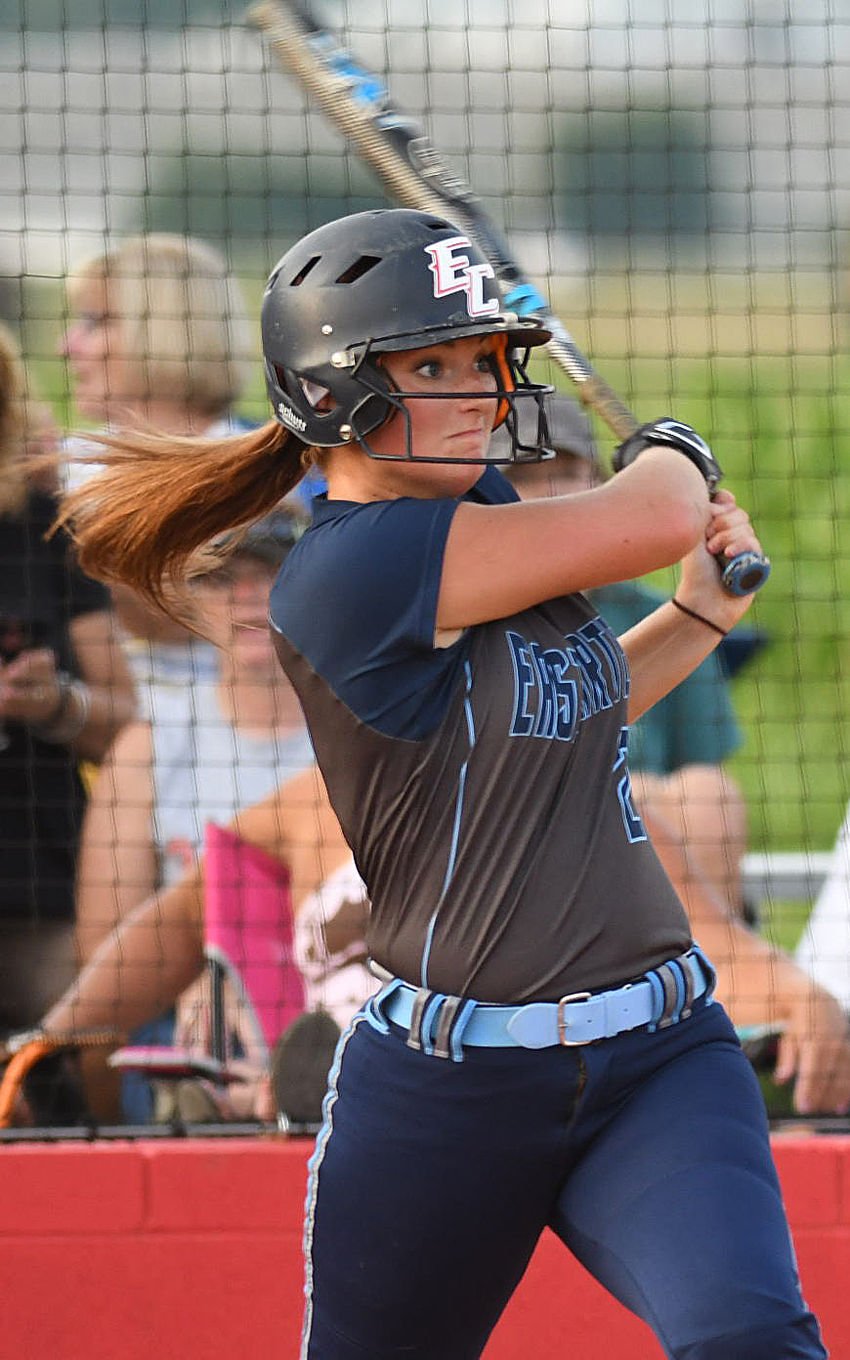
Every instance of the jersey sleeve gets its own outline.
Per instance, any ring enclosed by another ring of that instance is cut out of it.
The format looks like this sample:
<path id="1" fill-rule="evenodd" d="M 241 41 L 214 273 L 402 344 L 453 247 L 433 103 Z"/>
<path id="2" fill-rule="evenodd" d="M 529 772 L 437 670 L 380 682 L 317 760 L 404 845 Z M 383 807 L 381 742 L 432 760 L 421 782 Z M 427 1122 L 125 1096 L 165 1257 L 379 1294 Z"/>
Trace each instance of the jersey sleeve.
<path id="1" fill-rule="evenodd" d="M 314 504 L 314 523 L 285 562 L 271 595 L 270 616 L 272 624 L 361 720 L 390 736 L 419 740 L 435 729 L 456 692 L 459 673 L 469 652 L 471 632 L 467 630 L 451 647 L 435 645 L 436 617 L 446 541 L 459 501 L 454 498 L 407 498 L 363 504 L 332 502 L 320 496 Z M 482 504 L 501 504 L 518 500 L 515 490 L 496 467 L 487 467 L 465 499 Z"/>
<path id="2" fill-rule="evenodd" d="M 448 704 L 461 648 L 435 648 L 436 614 L 446 540 L 458 501 L 406 499 L 348 506 L 341 512 L 331 502 L 332 517 L 319 517 L 289 557 L 273 589 L 270 604 L 271 625 L 288 640 L 359 718 L 391 736 L 419 737 L 434 728 Z"/>

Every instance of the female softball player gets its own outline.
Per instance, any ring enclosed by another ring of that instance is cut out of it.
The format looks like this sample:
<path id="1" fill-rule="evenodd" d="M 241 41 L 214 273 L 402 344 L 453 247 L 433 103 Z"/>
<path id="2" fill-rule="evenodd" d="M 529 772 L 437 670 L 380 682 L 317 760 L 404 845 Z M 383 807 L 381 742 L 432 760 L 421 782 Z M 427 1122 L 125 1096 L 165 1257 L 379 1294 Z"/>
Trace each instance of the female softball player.
<path id="1" fill-rule="evenodd" d="M 696 433 L 670 420 L 644 428 L 616 451 L 617 476 L 599 488 L 567 498 L 521 503 L 487 457 L 491 429 L 506 424 L 512 460 L 539 458 L 547 443 L 541 388 L 527 380 L 524 353 L 548 339 L 540 324 L 506 313 L 490 265 L 451 223 L 406 209 L 349 216 L 311 233 L 285 255 L 270 278 L 263 304 L 263 352 L 275 423 L 215 446 L 129 436 L 112 452 L 110 469 L 68 500 L 86 570 L 124 580 L 160 600 L 202 542 L 265 511 L 317 460 L 329 488 L 272 590 L 271 615 L 281 661 L 300 695 L 332 802 L 372 898 L 369 949 L 389 980 L 340 1039 L 311 1168 L 306 1217 L 305 1360 L 468 1360 L 479 1355 L 547 1225 L 621 1302 L 643 1317 L 675 1360 L 792 1360 L 826 1355 L 800 1290 L 759 1090 L 725 1013 L 712 999 L 713 968 L 697 946 L 629 795 L 627 725 L 687 674 L 745 612 L 749 601 L 723 593 L 715 558 L 760 548 L 747 515 L 717 483 L 719 467 Z M 681 560 L 678 594 L 618 641 L 580 592 Z M 516 413 L 521 401 L 541 412 L 533 446 L 518 443 Z"/>

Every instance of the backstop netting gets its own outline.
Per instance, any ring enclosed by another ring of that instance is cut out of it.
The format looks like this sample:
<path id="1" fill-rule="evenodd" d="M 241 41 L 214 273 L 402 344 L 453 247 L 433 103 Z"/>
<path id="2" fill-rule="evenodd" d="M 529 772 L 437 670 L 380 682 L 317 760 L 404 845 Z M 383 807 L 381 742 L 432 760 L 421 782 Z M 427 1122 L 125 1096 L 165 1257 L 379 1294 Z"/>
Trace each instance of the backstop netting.
<path id="1" fill-rule="evenodd" d="M 716 906 L 779 944 L 850 1010 L 850 848 L 838 839 L 850 793 L 850 569 L 846 525 L 850 504 L 848 225 L 850 221 L 850 0 L 523 0 L 325 0 L 319 13 L 468 181 L 582 349 L 643 421 L 668 413 L 695 426 L 713 445 L 731 487 L 751 512 L 773 566 L 770 581 L 696 687 L 631 742 L 636 796 L 670 819 Z M 114 1029 L 123 1044 L 157 1049 L 132 1096 L 99 1057 L 53 1061 L 58 1103 L 30 1076 L 6 1121 L 22 1136 L 34 1126 L 142 1124 L 149 1118 L 211 1124 L 222 1116 L 222 1063 L 245 1097 L 223 1111 L 233 1121 L 275 1118 L 254 1080 L 273 1062 L 276 1038 L 303 1011 L 325 1010 L 339 1023 L 377 980 L 367 972 L 363 886 L 324 815 L 296 709 L 263 658 L 261 597 L 279 557 L 267 546 L 228 575 L 197 587 L 199 638 L 116 598 L 122 641 L 139 698 L 137 725 L 112 757 L 71 733 L 65 741 L 91 802 L 65 835 L 61 874 L 76 876 L 77 943 L 68 906 L 45 906 L 35 881 L 53 807 L 69 786 L 32 780 L 26 762 L 45 758 L 26 721 L 3 721 L 14 741 L 0 756 L 0 801 L 7 809 L 0 866 L 31 863 L 32 880 L 11 867 L 2 894 L 8 1005 L 0 997 L 0 1022 L 8 1033 L 31 1026 L 85 958 L 131 913 L 170 887 L 169 906 L 146 917 L 159 945 L 141 957 L 115 944 L 113 1013 L 81 1006 L 78 1023 Z M 10 433 L 3 456 L 64 448 L 59 474 L 32 459 L 31 484 L 52 495 L 85 478 L 99 429 L 148 420 L 179 433 L 249 428 L 268 419 L 257 320 L 264 282 L 275 261 L 302 233 L 341 214 L 387 204 L 377 181 L 276 63 L 241 7 L 200 0 L 24 0 L 0 13 L 0 315 L 26 369 L 25 430 Z M 748 1032 L 783 1021 L 782 997 L 745 997 L 727 968 L 724 996 Z M 0 581 L 0 623 L 34 649 L 38 623 Z M 587 431 L 604 477 L 616 439 L 592 413 Z M 96 684 L 97 661 L 72 647 L 61 668 Z M 531 372 L 573 397 L 567 378 L 540 358 Z M 285 507 L 299 533 L 316 479 Z M 298 1040 L 326 1062 L 328 1030 Z M 643 585 L 668 597 L 675 577 L 662 573 Z M 11 984 L 31 969 L 45 984 L 35 992 Z M 240 824 L 237 814 L 267 800 L 266 813 Z M 175 997 L 194 979 L 195 993 L 172 1016 Z M 205 845 L 210 868 L 202 882 L 195 868 Z M 184 1067 L 161 1048 L 192 1051 Z M 19 829 L 26 797 L 32 838 Z M 312 1105 L 289 1114 L 309 1126 Z M 630 595 L 615 611 L 647 607 Z"/>

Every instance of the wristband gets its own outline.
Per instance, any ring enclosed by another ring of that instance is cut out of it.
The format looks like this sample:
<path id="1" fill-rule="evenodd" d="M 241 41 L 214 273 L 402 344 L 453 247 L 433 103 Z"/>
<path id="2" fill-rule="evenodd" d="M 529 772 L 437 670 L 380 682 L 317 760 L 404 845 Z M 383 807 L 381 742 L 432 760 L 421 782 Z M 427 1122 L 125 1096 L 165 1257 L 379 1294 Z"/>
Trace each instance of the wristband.
<path id="1" fill-rule="evenodd" d="M 679 611 L 689 617 L 701 623 L 722 637 L 728 636 L 727 631 L 704 616 L 691 609 L 685 605 L 676 598 L 672 597 L 670 602 Z"/>
<path id="2" fill-rule="evenodd" d="M 612 464 L 617 473 L 635 461 L 640 453 L 653 446 L 664 445 L 674 448 L 690 460 L 701 473 L 712 496 L 724 474 L 706 441 L 691 427 L 669 417 L 662 417 L 653 422 L 643 425 L 613 451 Z"/>

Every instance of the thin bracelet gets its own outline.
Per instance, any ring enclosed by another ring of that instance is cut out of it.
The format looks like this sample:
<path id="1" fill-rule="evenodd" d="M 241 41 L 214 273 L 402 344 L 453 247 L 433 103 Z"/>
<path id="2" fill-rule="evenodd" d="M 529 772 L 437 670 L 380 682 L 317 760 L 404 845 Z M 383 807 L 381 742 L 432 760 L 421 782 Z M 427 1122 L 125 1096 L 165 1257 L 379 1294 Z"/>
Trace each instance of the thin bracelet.
<path id="1" fill-rule="evenodd" d="M 56 704 L 51 712 L 34 726 L 50 729 L 64 718 L 68 709 L 71 697 L 70 678 L 65 672 L 59 671 L 57 675 L 57 682 L 58 696 Z"/>
<path id="2" fill-rule="evenodd" d="M 674 596 L 670 602 L 681 612 L 691 618 L 700 622 L 720 636 L 725 638 L 728 632 L 707 618 L 686 606 L 682 603 Z"/>
<path id="3" fill-rule="evenodd" d="M 68 745 L 80 735 L 88 722 L 91 708 L 92 698 L 90 687 L 83 681 L 62 673 L 61 682 L 64 694 L 64 702 L 57 717 L 51 722 L 40 725 L 33 725 L 33 731 L 37 738 L 52 745 Z"/>

